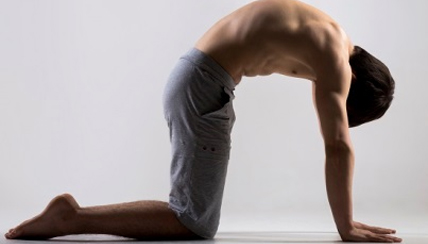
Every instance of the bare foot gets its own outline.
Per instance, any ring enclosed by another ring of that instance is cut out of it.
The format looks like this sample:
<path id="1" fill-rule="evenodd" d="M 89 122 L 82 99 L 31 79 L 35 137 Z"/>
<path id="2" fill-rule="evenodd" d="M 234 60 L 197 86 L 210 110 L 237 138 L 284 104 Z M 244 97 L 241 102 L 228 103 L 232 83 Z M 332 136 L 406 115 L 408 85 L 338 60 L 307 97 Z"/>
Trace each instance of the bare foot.
<path id="1" fill-rule="evenodd" d="M 80 207 L 72 196 L 68 194 L 64 194 L 54 198 L 42 213 L 35 217 L 24 222 L 15 228 L 10 230 L 5 236 L 8 239 L 47 239 L 64 235 L 73 234 L 73 221 L 77 211 Z"/>

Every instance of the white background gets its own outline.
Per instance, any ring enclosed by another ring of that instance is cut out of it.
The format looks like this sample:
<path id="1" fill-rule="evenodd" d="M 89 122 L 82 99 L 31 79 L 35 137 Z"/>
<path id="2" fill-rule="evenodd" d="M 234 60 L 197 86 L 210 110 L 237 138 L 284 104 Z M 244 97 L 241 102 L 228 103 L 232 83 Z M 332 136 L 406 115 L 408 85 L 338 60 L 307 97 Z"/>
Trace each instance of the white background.
<path id="1" fill-rule="evenodd" d="M 162 93 L 168 75 L 178 58 L 191 47 L 200 36 L 220 18 L 248 2 L 243 0 L 226 0 L 100 1 L 0 1 L 0 232 L 41 211 L 50 199 L 59 193 L 70 192 L 83 206 L 149 199 L 167 200 L 169 189 L 169 167 L 170 153 L 168 131 L 162 112 Z M 428 232 L 428 114 L 427 110 L 428 28 L 428 2 L 424 0 L 377 0 L 319 1 L 306 1 L 325 11 L 339 22 L 355 43 L 365 48 L 387 64 L 396 80 L 396 97 L 391 108 L 382 120 L 351 130 L 357 157 L 354 193 L 356 218 L 361 221 L 394 227 L 403 232 Z M 269 77 L 245 78 L 236 89 L 235 107 L 237 118 L 233 133 L 233 146 L 223 205 L 223 218 L 220 230 L 271 230 L 335 231 L 325 192 L 323 167 L 324 161 L 323 146 L 311 98 L 310 82 L 274 75 Z"/>

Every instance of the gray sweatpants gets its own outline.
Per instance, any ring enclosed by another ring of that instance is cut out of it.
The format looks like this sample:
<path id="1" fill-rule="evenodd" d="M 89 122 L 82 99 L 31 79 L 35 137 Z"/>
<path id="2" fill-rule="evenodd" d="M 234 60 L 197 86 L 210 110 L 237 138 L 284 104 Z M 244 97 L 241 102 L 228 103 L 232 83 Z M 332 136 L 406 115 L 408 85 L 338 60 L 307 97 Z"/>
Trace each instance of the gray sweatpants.
<path id="1" fill-rule="evenodd" d="M 233 92 L 235 83 L 228 73 L 215 61 L 197 49 L 191 49 L 188 53 L 181 57 L 169 78 L 164 95 L 164 112 L 170 131 L 170 137 L 172 148 L 171 181 L 171 188 L 169 206 L 176 214 L 181 223 L 198 235 L 205 238 L 213 238 L 218 229 L 223 193 L 231 143 L 230 135 L 235 120 L 235 116 L 232 103 L 234 96 Z"/>

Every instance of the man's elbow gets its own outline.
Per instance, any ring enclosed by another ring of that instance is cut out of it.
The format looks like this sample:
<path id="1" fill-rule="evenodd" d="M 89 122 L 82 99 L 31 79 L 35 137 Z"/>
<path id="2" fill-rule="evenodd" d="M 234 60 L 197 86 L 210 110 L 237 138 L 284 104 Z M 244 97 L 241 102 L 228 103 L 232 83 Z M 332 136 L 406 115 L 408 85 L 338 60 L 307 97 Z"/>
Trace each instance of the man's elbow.
<path id="1" fill-rule="evenodd" d="M 325 144 L 325 150 L 326 158 L 349 157 L 353 157 L 353 149 L 352 145 L 349 141 L 341 140 L 335 140 L 333 141 L 326 141 Z"/>

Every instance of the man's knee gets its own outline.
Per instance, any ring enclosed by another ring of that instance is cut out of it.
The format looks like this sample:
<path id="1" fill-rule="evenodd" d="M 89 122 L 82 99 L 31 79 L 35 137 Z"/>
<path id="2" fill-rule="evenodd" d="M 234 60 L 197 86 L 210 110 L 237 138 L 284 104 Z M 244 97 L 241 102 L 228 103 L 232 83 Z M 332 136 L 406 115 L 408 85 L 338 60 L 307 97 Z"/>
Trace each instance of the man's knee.
<path id="1" fill-rule="evenodd" d="M 203 214 L 199 214 L 199 216 L 195 216 L 191 213 L 181 212 L 175 211 L 178 219 L 184 227 L 185 227 L 190 231 L 199 237 L 203 239 L 213 239 L 217 232 L 219 224 L 219 217 L 215 214 L 209 217 Z"/>

